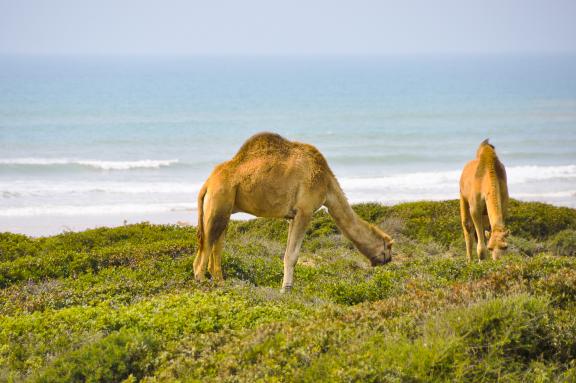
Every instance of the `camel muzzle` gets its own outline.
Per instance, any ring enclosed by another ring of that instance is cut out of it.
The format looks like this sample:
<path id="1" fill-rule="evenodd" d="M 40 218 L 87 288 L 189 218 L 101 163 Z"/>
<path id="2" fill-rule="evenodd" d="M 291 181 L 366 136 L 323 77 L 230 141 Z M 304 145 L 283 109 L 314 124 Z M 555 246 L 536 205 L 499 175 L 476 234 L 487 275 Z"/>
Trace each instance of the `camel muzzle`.
<path id="1" fill-rule="evenodd" d="M 371 265 L 374 267 L 384 265 L 392 261 L 392 258 L 390 254 L 389 256 L 383 257 L 385 258 L 370 259 Z"/>

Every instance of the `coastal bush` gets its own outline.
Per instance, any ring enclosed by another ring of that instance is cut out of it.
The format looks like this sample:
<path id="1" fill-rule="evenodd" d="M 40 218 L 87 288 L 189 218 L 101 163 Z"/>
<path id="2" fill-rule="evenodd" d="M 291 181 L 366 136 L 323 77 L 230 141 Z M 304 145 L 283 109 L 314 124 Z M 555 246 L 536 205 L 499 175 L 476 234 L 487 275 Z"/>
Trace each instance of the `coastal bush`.
<path id="1" fill-rule="evenodd" d="M 22 256 L 10 261 L 0 263 L 0 286 L 5 286 L 18 281 L 38 281 L 48 278 L 57 278 L 71 276 L 89 272 L 97 272 L 104 267 L 130 265 L 134 267 L 147 260 L 160 261 L 164 258 L 176 258 L 191 254 L 195 251 L 190 239 L 158 240 L 154 242 L 141 242 L 137 239 L 132 243 L 113 243 L 107 247 L 95 248 L 90 247 L 91 251 L 77 250 L 77 242 L 69 249 L 60 245 L 49 250 L 32 256 Z"/>
<path id="2" fill-rule="evenodd" d="M 309 382 L 320 381 L 367 381 L 371 382 L 388 381 L 496 381 L 503 378 L 513 381 L 523 381 L 533 373 L 531 367 L 533 362 L 552 367 L 548 372 L 548 377 L 554 377 L 562 365 L 568 367 L 569 363 L 564 347 L 574 347 L 574 339 L 568 341 L 569 345 L 554 343 L 565 325 L 573 331 L 574 322 L 561 315 L 551 316 L 549 302 L 545 299 L 519 295 L 511 297 L 493 299 L 470 306 L 448 310 L 431 316 L 418 325 L 412 334 L 401 331 L 375 332 L 367 336 L 349 339 L 350 344 L 342 348 L 332 348 L 311 363 L 309 367 L 300 371 L 296 380 Z"/>
<path id="3" fill-rule="evenodd" d="M 52 237 L 40 238 L 37 240 L 44 251 L 47 252 L 58 250 L 64 250 L 80 252 L 88 252 L 95 248 L 99 249 L 124 243 L 151 243 L 159 241 L 172 240 L 180 240 L 189 241 L 191 245 L 195 244 L 196 236 L 194 227 L 182 227 L 174 225 L 152 225 L 145 222 L 137 224 L 120 226 L 113 228 L 101 227 L 103 228 L 92 229 L 77 233 L 73 232 L 66 232 Z"/>
<path id="4" fill-rule="evenodd" d="M 244 221 L 232 221 L 229 226 L 227 236 L 232 238 L 232 239 L 239 235 L 250 233 L 257 238 L 263 238 L 271 240 L 278 241 L 285 243 L 287 239 L 288 224 L 286 220 L 281 219 L 259 218 L 261 219 L 256 219 Z"/>
<path id="5" fill-rule="evenodd" d="M 160 346 L 157 339 L 148 334 L 143 334 L 136 330 L 121 330 L 108 335 L 103 338 L 60 356 L 33 378 L 37 382 L 55 383 L 60 382 L 119 382 L 129 377 L 139 380 L 152 371 L 155 354 L 158 352 Z"/>
<path id="6" fill-rule="evenodd" d="M 516 252 L 517 253 L 531 257 L 541 252 L 545 251 L 547 247 L 545 242 L 540 240 L 523 238 L 514 235 L 508 236 L 508 251 L 512 253 Z"/>
<path id="7" fill-rule="evenodd" d="M 531 203 L 512 202 L 510 212 L 512 234 L 509 253 L 497 261 L 466 262 L 456 201 L 407 203 L 394 206 L 363 204 L 352 207 L 363 217 L 393 233 L 397 241 L 392 263 L 374 268 L 337 229 L 331 217 L 322 210 L 315 215 L 306 236 L 296 271 L 293 293 L 280 295 L 287 230 L 286 221 L 266 219 L 231 223 L 223 256 L 225 283 L 195 282 L 192 269 L 196 243 L 194 228 L 143 224 L 97 229 L 42 238 L 0 233 L 0 381 L 95 381 L 106 382 L 215 381 L 368 381 L 573 381 L 576 374 L 576 256 L 555 256 L 566 242 L 564 230 L 574 230 L 575 211 L 539 205 L 544 217 L 532 228 L 520 221 L 532 218 Z"/>
<path id="8" fill-rule="evenodd" d="M 537 202 L 522 202 L 512 199 L 509 204 L 509 212 L 507 220 L 507 225 L 513 234 L 525 238 L 539 240 L 545 240 L 565 229 L 569 229 L 576 230 L 576 210 L 565 207 L 558 207 L 543 203 Z"/>
<path id="9" fill-rule="evenodd" d="M 543 278 L 538 280 L 533 289 L 535 293 L 548 295 L 554 297 L 553 304 L 556 306 L 564 308 L 576 303 L 576 270 L 570 267 L 566 267 L 553 272 L 546 274 Z"/>
<path id="10" fill-rule="evenodd" d="M 329 287 L 329 295 L 333 301 L 340 304 L 351 305 L 366 301 L 372 301 L 382 299 L 390 295 L 396 289 L 400 288 L 400 282 L 396 273 L 387 270 L 383 268 L 379 267 L 374 272 L 369 279 L 361 282 L 353 279 L 338 281 Z"/>
<path id="11" fill-rule="evenodd" d="M 91 339 L 90 333 L 100 339 L 100 334 L 110 334 L 123 329 L 132 329 L 151 334 L 163 344 L 176 340 L 187 334 L 214 332 L 232 328 L 249 328 L 263 323 L 306 315 L 307 310 L 301 307 L 298 311 L 290 307 L 280 307 L 262 297 L 253 294 L 249 296 L 240 289 L 226 294 L 221 291 L 207 292 L 183 292 L 158 295 L 150 299 L 124 306 L 114 307 L 105 303 L 90 307 L 75 306 L 58 310 L 49 310 L 27 314 L 0 317 L 0 361 L 3 365 L 19 371 L 25 371 L 31 367 L 35 369 L 45 364 L 51 355 L 66 354 L 70 351 L 99 339 Z M 71 354 L 72 359 L 85 354 L 81 352 Z M 88 355 L 94 351 L 93 346 L 88 346 Z M 64 356 L 64 362 L 70 356 Z"/>
<path id="12" fill-rule="evenodd" d="M 31 256 L 36 254 L 39 250 L 39 245 L 37 241 L 24 235 L 5 232 L 6 233 L 0 233 L 0 262 L 12 261 L 21 256 Z"/>
<path id="13" fill-rule="evenodd" d="M 14 282 L 26 280 L 39 280 L 43 278 L 56 278 L 70 275 L 74 273 L 79 273 L 84 272 L 96 266 L 96 261 L 92 259 L 85 253 L 78 253 L 71 251 L 66 251 L 58 250 L 47 254 L 31 256 L 23 256 L 11 261 L 0 263 L 0 287 L 5 287 Z"/>
<path id="14" fill-rule="evenodd" d="M 405 233 L 408 237 L 421 242 L 436 242 L 444 246 L 447 246 L 461 236 L 461 227 L 460 223 L 458 202 L 457 200 L 439 202 L 425 201 L 400 204 L 392 207 L 391 215 L 404 218 L 406 225 L 406 229 Z"/>
<path id="15" fill-rule="evenodd" d="M 283 275 L 283 263 L 282 258 L 284 249 L 278 246 L 274 246 L 274 242 L 270 243 L 265 240 L 255 240 L 248 242 L 240 241 L 226 246 L 226 250 L 223 255 L 222 264 L 225 277 L 230 277 L 248 281 L 255 285 L 265 286 L 272 285 L 278 285 L 282 279 Z"/>
<path id="16" fill-rule="evenodd" d="M 576 256 L 576 230 L 568 229 L 560 232 L 555 235 L 550 241 L 550 247 L 552 251 L 555 255 L 564 256 Z"/>

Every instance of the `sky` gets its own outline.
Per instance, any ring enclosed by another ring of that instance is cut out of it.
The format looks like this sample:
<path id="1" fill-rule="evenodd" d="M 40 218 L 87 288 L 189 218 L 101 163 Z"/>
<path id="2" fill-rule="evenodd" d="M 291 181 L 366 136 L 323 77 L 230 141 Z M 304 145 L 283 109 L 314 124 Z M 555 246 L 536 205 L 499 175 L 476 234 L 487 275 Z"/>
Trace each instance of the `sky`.
<path id="1" fill-rule="evenodd" d="M 576 53 L 576 0 L 309 0 L 26 0 L 0 0 L 0 54 L 99 55 L 357 55 L 519 53 Z"/>

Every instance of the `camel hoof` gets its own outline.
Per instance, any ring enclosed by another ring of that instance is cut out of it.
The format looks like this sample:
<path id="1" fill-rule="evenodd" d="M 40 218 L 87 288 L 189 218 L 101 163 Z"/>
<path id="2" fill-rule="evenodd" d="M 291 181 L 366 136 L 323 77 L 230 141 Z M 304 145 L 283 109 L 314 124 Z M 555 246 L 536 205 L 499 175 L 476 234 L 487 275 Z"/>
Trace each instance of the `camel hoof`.
<path id="1" fill-rule="evenodd" d="M 292 288 L 292 286 L 286 286 L 282 287 L 280 291 L 282 294 L 286 294 L 291 292 Z"/>

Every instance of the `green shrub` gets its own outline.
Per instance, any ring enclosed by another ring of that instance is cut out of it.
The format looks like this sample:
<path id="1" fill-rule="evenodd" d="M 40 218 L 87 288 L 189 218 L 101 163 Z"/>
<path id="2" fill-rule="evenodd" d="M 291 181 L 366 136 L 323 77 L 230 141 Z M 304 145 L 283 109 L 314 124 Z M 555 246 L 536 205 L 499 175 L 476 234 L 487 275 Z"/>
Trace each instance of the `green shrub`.
<path id="1" fill-rule="evenodd" d="M 573 338 L 566 344 L 554 343 L 559 331 L 566 331 L 565 325 L 574 332 L 574 322 L 565 317 L 557 318 L 550 315 L 548 300 L 521 295 L 508 298 L 491 300 L 470 306 L 441 312 L 426 319 L 415 332 L 391 331 L 367 333 L 363 331 L 348 339 L 348 343 L 342 347 L 330 349 L 312 362 L 309 367 L 300 369 L 294 380 L 307 382 L 324 381 L 366 381 L 370 382 L 393 381 L 425 381 L 429 382 L 460 381 L 472 382 L 485 381 L 497 381 L 504 378 L 508 381 L 524 381 L 523 377 L 534 374 L 532 362 L 541 361 L 540 368 L 549 368 L 546 374 L 554 376 L 560 368 L 559 363 L 568 363 L 573 352 L 565 353 L 564 346 L 573 347 L 576 342 Z"/>
<path id="2" fill-rule="evenodd" d="M 572 268 L 562 268 L 556 272 L 550 273 L 538 280 L 534 289 L 537 293 L 546 293 L 553 298 L 554 304 L 561 307 L 565 307 L 576 303 L 576 270 Z"/>
<path id="3" fill-rule="evenodd" d="M 529 239 L 516 236 L 512 235 L 513 236 L 508 237 L 509 252 L 514 252 L 531 257 L 537 254 L 546 250 L 546 245 L 541 241 L 533 239 Z"/>
<path id="4" fill-rule="evenodd" d="M 321 210 L 315 213 L 307 231 L 307 235 L 306 239 L 323 237 L 339 233 L 339 231 L 332 217 L 325 210 Z"/>
<path id="5" fill-rule="evenodd" d="M 324 211 L 316 212 L 304 241 L 291 294 L 280 294 L 287 229 L 286 220 L 261 219 L 230 223 L 223 259 L 225 283 L 194 282 L 193 265 L 196 243 L 195 228 L 144 224 L 104 228 L 37 239 L 6 233 L 0 235 L 0 381 L 172 381 L 274 381 L 373 381 L 572 381 L 576 373 L 576 257 L 556 257 L 552 245 L 565 250 L 575 229 L 575 210 L 511 200 L 509 226 L 512 232 L 509 254 L 496 261 L 466 262 L 457 201 L 438 202 L 419 202 L 388 206 L 370 203 L 352 206 L 360 216 L 390 232 L 396 240 L 393 263 L 374 268 L 337 229 L 332 218 Z"/>
<path id="6" fill-rule="evenodd" d="M 264 286 L 279 286 L 283 276 L 283 264 L 282 257 L 284 249 L 264 240 L 255 240 L 250 242 L 244 242 L 229 244 L 223 254 L 222 259 L 223 272 L 226 278 L 235 278 L 250 282 L 255 285 Z"/>
<path id="7" fill-rule="evenodd" d="M 0 286 L 6 286 L 19 281 L 38 281 L 48 278 L 55 278 L 73 276 L 88 272 L 96 272 L 104 267 L 129 265 L 134 267 L 143 262 L 151 260 L 160 262 L 164 257 L 171 258 L 176 258 L 192 254 L 194 250 L 189 240 L 159 240 L 149 243 L 113 243 L 107 247 L 93 248 L 89 252 L 73 250 L 58 246 L 50 251 L 39 254 L 22 256 L 11 261 L 0 263 Z M 72 248 L 78 248 L 75 244 Z"/>
<path id="8" fill-rule="evenodd" d="M 347 280 L 340 280 L 329 287 L 329 292 L 330 296 L 336 303 L 348 305 L 354 305 L 366 301 L 372 301 L 382 299 L 392 294 L 392 292 L 399 288 L 399 282 L 396 274 L 378 266 L 370 278 L 366 280 L 349 279 Z"/>
<path id="9" fill-rule="evenodd" d="M 40 382 L 119 382 L 131 376 L 137 379 L 141 378 L 152 371 L 155 355 L 160 347 L 159 341 L 152 336 L 135 330 L 121 330 L 82 347 L 64 354 L 57 358 L 33 380 Z"/>
<path id="10" fill-rule="evenodd" d="M 576 210 L 565 207 L 558 207 L 543 203 L 537 202 L 522 202 L 515 200 L 510 200 L 509 207 L 509 212 L 507 220 L 507 225 L 513 235 L 530 239 L 545 240 L 563 230 L 568 229 L 576 230 Z"/>
<path id="11" fill-rule="evenodd" d="M 560 232 L 553 237 L 550 241 L 550 247 L 552 251 L 555 255 L 562 256 L 576 256 L 576 230 L 568 229 Z"/>
<path id="12" fill-rule="evenodd" d="M 195 245 L 196 237 L 194 227 L 182 227 L 171 225 L 152 225 L 148 223 L 139 223 L 141 224 L 128 225 L 112 228 L 100 228 L 88 230 L 79 233 L 71 232 L 67 232 L 56 236 L 38 239 L 45 252 L 60 249 L 64 249 L 79 252 L 87 252 L 95 248 L 107 247 L 112 245 L 126 243 L 132 243 L 149 244 L 153 242 L 170 239 L 173 240 L 179 239 L 189 241 L 190 245 Z"/>
<path id="13" fill-rule="evenodd" d="M 232 239 L 238 235 L 247 234 L 249 233 L 256 238 L 261 239 L 267 239 L 286 243 L 287 239 L 288 224 L 286 220 L 280 219 L 261 218 L 259 219 L 254 219 L 245 221 L 231 222 L 228 231 L 228 236 Z"/>
<path id="14" fill-rule="evenodd" d="M 0 233 L 0 262 L 11 261 L 23 256 L 32 256 L 37 254 L 40 248 L 38 241 L 35 240 L 24 235 L 5 232 L 6 233 Z"/>
<path id="15" fill-rule="evenodd" d="M 405 203 L 392 207 L 392 215 L 401 217 L 405 220 L 406 226 L 405 234 L 410 238 L 414 239 L 420 242 L 437 242 L 443 246 L 447 246 L 462 235 L 459 214 L 458 200 L 436 202 L 428 201 Z"/>

